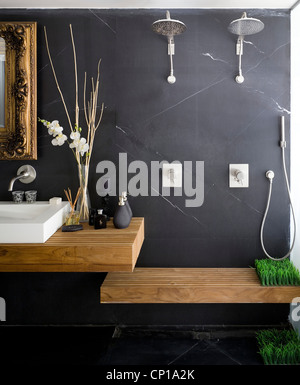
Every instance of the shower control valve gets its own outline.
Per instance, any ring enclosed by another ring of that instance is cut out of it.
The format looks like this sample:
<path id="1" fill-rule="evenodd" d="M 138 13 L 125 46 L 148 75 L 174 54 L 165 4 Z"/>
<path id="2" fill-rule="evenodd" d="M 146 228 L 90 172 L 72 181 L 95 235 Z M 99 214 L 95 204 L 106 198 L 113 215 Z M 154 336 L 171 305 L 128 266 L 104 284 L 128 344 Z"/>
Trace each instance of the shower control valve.
<path id="1" fill-rule="evenodd" d="M 163 164 L 162 173 L 162 186 L 165 187 L 182 187 L 182 164 L 180 163 L 165 163 L 167 164 Z"/>
<path id="2" fill-rule="evenodd" d="M 243 184 L 244 176 L 243 172 L 239 170 L 236 170 L 235 175 L 236 181 L 242 184 Z"/>
<path id="3" fill-rule="evenodd" d="M 230 164 L 229 167 L 229 187 L 232 188 L 248 188 L 249 186 L 249 165 L 247 164 Z"/>

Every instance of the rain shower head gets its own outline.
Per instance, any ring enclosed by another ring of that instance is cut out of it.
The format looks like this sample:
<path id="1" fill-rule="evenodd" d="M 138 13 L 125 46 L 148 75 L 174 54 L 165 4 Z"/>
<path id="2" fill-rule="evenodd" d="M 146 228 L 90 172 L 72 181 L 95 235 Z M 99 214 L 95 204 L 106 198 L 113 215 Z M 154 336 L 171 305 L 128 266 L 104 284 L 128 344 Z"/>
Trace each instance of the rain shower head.
<path id="1" fill-rule="evenodd" d="M 244 78 L 242 74 L 241 61 L 241 57 L 243 53 L 243 46 L 244 36 L 252 35 L 258 33 L 264 29 L 264 23 L 258 19 L 252 18 L 248 18 L 246 12 L 244 12 L 241 18 L 233 21 L 229 24 L 228 29 L 232 34 L 238 35 L 238 38 L 236 48 L 236 54 L 239 55 L 239 75 L 235 77 L 236 82 L 240 84 L 244 82 Z"/>
<path id="2" fill-rule="evenodd" d="M 229 24 L 228 29 L 231 33 L 241 36 L 246 36 L 258 33 L 264 29 L 264 23 L 259 20 L 260 19 L 252 18 L 248 18 L 246 12 L 244 12 L 241 18 L 233 21 Z"/>
<path id="3" fill-rule="evenodd" d="M 186 30 L 186 25 L 182 22 L 178 20 L 171 19 L 169 10 L 166 13 L 166 19 L 162 19 L 155 21 L 152 25 L 152 30 L 158 34 L 169 37 L 181 34 L 182 33 Z"/>
<path id="4" fill-rule="evenodd" d="M 175 53 L 174 36 L 182 34 L 186 29 L 186 25 L 182 22 L 178 20 L 171 19 L 169 10 L 166 13 L 166 19 L 162 19 L 155 21 L 152 25 L 152 30 L 156 33 L 167 37 L 168 41 L 168 54 L 170 57 L 170 74 L 167 79 L 168 83 L 173 84 L 177 80 L 173 74 L 173 61 L 172 57 Z"/>

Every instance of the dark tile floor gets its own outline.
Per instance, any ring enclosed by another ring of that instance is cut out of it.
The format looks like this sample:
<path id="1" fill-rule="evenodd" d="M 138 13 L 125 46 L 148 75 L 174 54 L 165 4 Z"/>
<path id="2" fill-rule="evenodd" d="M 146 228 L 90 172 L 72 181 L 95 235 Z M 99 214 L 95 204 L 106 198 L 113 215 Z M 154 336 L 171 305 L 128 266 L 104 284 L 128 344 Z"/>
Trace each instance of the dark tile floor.
<path id="1" fill-rule="evenodd" d="M 8 363 L 38 365 L 90 365 L 107 366 L 132 365 L 171 366 L 236 365 L 264 365 L 259 355 L 255 335 L 256 328 L 209 328 L 193 327 L 189 328 L 173 327 L 158 327 L 160 328 L 97 326 L 84 327 L 76 326 L 72 327 L 66 326 L 58 327 L 54 326 L 24 327 L 6 326 L 0 328 L 0 336 L 1 346 L 0 359 L 2 364 Z"/>
<path id="2" fill-rule="evenodd" d="M 101 359 L 99 363 L 105 365 L 183 365 L 261 365 L 262 362 L 259 356 L 254 332 L 237 330 L 225 331 L 221 330 L 217 331 L 180 330 L 160 329 L 153 330 L 138 328 L 133 329 L 127 328 L 119 328 L 114 332 L 114 337 L 108 346 L 106 353 Z"/>

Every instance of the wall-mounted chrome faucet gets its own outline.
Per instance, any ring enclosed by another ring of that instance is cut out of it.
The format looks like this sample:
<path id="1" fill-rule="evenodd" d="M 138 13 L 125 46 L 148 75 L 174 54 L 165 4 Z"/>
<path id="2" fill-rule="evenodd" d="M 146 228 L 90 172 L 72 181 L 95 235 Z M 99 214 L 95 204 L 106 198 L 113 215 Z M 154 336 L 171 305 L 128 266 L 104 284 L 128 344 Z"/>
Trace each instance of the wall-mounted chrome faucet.
<path id="1" fill-rule="evenodd" d="M 11 179 L 10 183 L 9 184 L 8 191 L 12 191 L 13 189 L 14 183 L 16 180 L 20 180 L 20 182 L 28 184 L 35 180 L 36 176 L 36 172 L 34 168 L 30 165 L 23 165 L 25 166 L 21 166 L 17 171 L 17 176 Z"/>

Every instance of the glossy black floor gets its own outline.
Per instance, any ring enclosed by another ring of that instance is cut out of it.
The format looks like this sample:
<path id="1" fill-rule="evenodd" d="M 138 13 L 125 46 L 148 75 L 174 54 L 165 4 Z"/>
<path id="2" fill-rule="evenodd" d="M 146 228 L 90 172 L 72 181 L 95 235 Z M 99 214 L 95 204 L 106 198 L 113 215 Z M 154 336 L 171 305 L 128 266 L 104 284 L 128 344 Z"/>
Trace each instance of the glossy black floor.
<path id="1" fill-rule="evenodd" d="M 258 349 L 255 336 L 257 328 L 183 327 L 129 327 L 95 326 L 86 327 L 76 326 L 71 327 L 67 326 L 58 327 L 54 326 L 24 327 L 6 326 L 0 328 L 1 351 L 0 355 L 1 363 L 6 364 L 54 365 L 96 365 L 100 366 L 137 365 L 167 366 L 238 365 L 263 365 Z"/>

